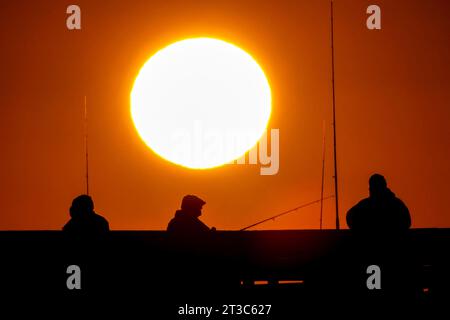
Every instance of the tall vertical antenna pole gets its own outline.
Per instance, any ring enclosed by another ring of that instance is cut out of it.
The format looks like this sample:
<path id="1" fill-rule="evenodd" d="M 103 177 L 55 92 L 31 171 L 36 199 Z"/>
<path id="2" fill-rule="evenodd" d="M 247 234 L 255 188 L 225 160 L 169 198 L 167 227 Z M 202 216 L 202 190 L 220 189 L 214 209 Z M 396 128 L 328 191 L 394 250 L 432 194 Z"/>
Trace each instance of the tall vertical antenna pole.
<path id="1" fill-rule="evenodd" d="M 332 79 L 332 97 L 333 129 L 333 133 L 334 167 L 334 171 L 335 193 L 335 199 L 336 221 L 336 229 L 339 230 L 340 228 L 339 217 L 338 194 L 338 179 L 337 160 L 337 156 L 336 152 L 337 148 L 336 141 L 336 121 L 335 98 L 335 82 L 334 69 L 335 71 L 334 64 L 334 31 L 333 27 L 334 23 L 333 18 L 333 0 L 331 0 L 331 57 Z"/>
<path id="2" fill-rule="evenodd" d="M 325 163 L 325 142 L 326 126 L 326 122 L 324 119 L 323 124 L 323 130 L 322 149 L 322 168 L 321 187 L 320 206 L 320 229 L 322 229 L 323 213 L 323 203 L 324 187 L 324 183 Z"/>
<path id="3" fill-rule="evenodd" d="M 86 180 L 86 194 L 89 195 L 89 177 L 88 148 L 88 128 L 87 109 L 87 99 L 85 95 L 84 98 L 84 125 L 85 145 L 85 160 Z"/>

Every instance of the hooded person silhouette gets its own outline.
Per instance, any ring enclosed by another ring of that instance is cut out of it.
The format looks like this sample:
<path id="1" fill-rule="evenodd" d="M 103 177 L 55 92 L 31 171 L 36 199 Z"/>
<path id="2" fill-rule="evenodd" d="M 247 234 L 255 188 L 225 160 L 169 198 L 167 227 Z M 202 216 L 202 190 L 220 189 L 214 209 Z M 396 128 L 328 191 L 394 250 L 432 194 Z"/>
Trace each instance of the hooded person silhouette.
<path id="1" fill-rule="evenodd" d="M 185 195 L 182 201 L 181 209 L 176 211 L 175 216 L 168 224 L 167 231 L 171 234 L 179 236 L 194 236 L 207 234 L 211 231 L 216 229 L 214 228 L 211 229 L 198 218 L 202 213 L 202 207 L 206 202 L 194 195 Z"/>
<path id="2" fill-rule="evenodd" d="M 80 195 L 73 200 L 70 209 L 70 213 L 71 219 L 63 226 L 63 231 L 69 232 L 74 234 L 87 235 L 92 235 L 104 233 L 109 231 L 109 224 L 107 220 L 103 217 L 99 215 L 94 212 L 94 205 L 93 201 L 91 197 L 87 195 Z"/>
<path id="3" fill-rule="evenodd" d="M 403 201 L 396 197 L 394 193 L 387 187 L 387 183 L 383 175 L 375 174 L 369 178 L 369 197 L 362 200 L 348 211 L 347 216 L 347 223 L 350 229 L 360 231 L 382 231 L 397 232 L 409 229 L 411 225 L 411 219 L 409 211 Z"/>

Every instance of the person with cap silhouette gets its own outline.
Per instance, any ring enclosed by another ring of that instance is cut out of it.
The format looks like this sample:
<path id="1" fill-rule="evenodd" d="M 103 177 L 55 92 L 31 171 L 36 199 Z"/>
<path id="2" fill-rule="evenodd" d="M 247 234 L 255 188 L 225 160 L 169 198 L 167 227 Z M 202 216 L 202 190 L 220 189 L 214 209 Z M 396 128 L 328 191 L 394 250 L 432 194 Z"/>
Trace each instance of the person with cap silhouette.
<path id="1" fill-rule="evenodd" d="M 171 234 L 188 236 L 193 235 L 193 236 L 207 234 L 210 232 L 215 230 L 215 228 L 211 229 L 199 219 L 202 213 L 202 208 L 206 203 L 205 201 L 194 195 L 187 195 L 183 197 L 181 205 L 181 209 L 176 211 L 175 216 L 168 224 L 167 231 Z"/>
<path id="2" fill-rule="evenodd" d="M 387 187 L 387 183 L 383 175 L 377 174 L 373 174 L 369 180 L 369 197 L 362 200 L 348 211 L 347 216 L 347 223 L 350 229 L 360 231 L 384 231 L 397 232 L 409 229 L 411 225 L 411 219 L 409 211 L 403 201 L 396 197 L 394 193 Z"/>
<path id="3" fill-rule="evenodd" d="M 73 200 L 70 209 L 70 213 L 71 219 L 63 226 L 63 231 L 69 232 L 74 234 L 87 235 L 92 235 L 104 233 L 109 231 L 109 224 L 107 220 L 103 217 L 94 212 L 94 205 L 93 201 L 91 197 L 87 195 L 80 195 Z"/>
<path id="4" fill-rule="evenodd" d="M 195 195 L 187 195 L 182 198 L 181 208 L 175 212 L 175 216 L 169 222 L 167 228 L 167 237 L 168 251 L 170 256 L 171 262 L 167 267 L 168 272 L 171 276 L 164 279 L 169 287 L 176 287 L 179 294 L 183 296 L 190 293 L 193 287 L 198 292 L 210 292 L 215 289 L 223 279 L 228 279 L 223 275 L 219 276 L 215 273 L 221 260 L 217 254 L 214 228 L 210 228 L 199 219 L 202 213 L 202 208 L 206 202 Z M 216 281 L 209 281 L 213 276 Z"/>

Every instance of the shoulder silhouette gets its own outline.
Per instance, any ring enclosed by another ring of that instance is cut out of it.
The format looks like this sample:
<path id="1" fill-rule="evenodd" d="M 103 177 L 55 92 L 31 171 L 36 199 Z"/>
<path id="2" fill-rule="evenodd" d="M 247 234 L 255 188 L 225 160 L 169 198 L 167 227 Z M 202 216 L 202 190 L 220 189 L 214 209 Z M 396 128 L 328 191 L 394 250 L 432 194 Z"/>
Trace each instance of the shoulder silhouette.
<path id="1" fill-rule="evenodd" d="M 109 231 L 109 224 L 107 220 L 103 217 L 94 212 L 94 205 L 93 201 L 91 197 L 87 195 L 80 195 L 73 200 L 70 209 L 70 213 L 71 219 L 67 222 L 63 228 L 64 231 L 69 232 L 74 234 L 85 235 L 92 235 L 104 233 Z"/>
<path id="2" fill-rule="evenodd" d="M 182 199 L 181 209 L 175 212 L 175 217 L 170 221 L 168 225 L 167 230 L 170 234 L 180 236 L 197 236 L 202 235 L 209 234 L 212 229 L 211 229 L 199 219 L 202 213 L 202 207 L 206 202 L 194 195 L 187 195 Z"/>
<path id="3" fill-rule="evenodd" d="M 411 219 L 409 211 L 403 201 L 396 197 L 394 193 L 387 187 L 387 183 L 384 177 L 379 174 L 373 174 L 369 180 L 369 197 L 362 200 L 348 211 L 347 216 L 347 223 L 350 229 L 361 231 L 385 231 L 396 232 L 409 229 L 411 225 Z"/>

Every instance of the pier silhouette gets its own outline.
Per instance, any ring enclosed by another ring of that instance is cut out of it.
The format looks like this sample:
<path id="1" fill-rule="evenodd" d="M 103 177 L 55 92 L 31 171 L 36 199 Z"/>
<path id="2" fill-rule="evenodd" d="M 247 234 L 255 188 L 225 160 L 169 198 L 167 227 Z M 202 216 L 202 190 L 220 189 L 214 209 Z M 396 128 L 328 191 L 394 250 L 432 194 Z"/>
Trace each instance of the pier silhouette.
<path id="1" fill-rule="evenodd" d="M 125 299 L 154 296 L 153 304 L 193 301 L 223 303 L 231 297 L 257 301 L 278 301 L 285 304 L 286 312 L 299 304 L 307 306 L 309 302 L 340 301 L 378 302 L 388 304 L 404 300 L 408 305 L 426 305 L 447 299 L 450 281 L 448 273 L 449 259 L 446 253 L 450 244 L 450 229 L 411 229 L 399 238 L 385 236 L 364 238 L 348 230 L 236 231 L 217 231 L 202 245 L 179 247 L 173 245 L 166 231 L 112 231 L 96 239 L 75 238 L 61 231 L 0 231 L 2 261 L 0 271 L 4 277 L 1 287 L 2 294 L 11 297 L 29 295 L 35 297 L 56 296 L 72 301 L 73 297 L 121 297 Z M 366 283 L 368 276 L 366 270 L 369 265 L 377 265 L 381 267 L 382 290 L 368 290 Z M 69 290 L 66 286 L 68 265 L 78 265 L 81 270 L 81 290 Z"/>

